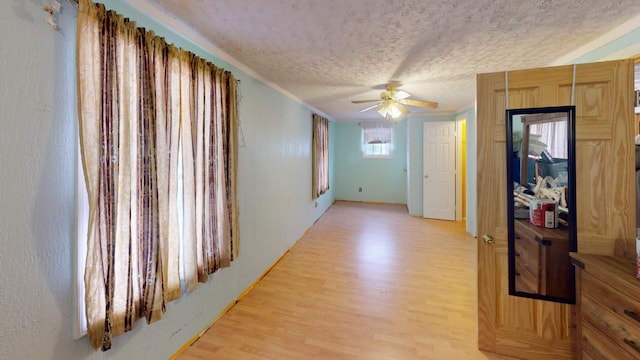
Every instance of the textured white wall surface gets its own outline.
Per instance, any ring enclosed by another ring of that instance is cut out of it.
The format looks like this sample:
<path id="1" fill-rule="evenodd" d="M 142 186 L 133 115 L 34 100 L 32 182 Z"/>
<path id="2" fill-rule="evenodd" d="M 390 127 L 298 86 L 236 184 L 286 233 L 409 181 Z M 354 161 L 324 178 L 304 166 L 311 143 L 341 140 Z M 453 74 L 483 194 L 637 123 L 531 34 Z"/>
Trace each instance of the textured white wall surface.
<path id="1" fill-rule="evenodd" d="M 6 1 L 0 3 L 0 117 L 2 124 L 0 135 L 0 358 L 21 359 L 58 358 L 56 354 L 80 356 L 88 353 L 82 347 L 71 353 L 64 347 L 73 346 L 71 328 L 73 311 L 71 277 L 74 229 L 75 146 L 76 142 L 73 48 L 69 46 L 75 40 L 75 26 L 66 21 L 76 16 L 71 12 L 62 19 L 60 32 L 54 31 L 44 20 L 43 3 L 28 1 Z"/>
<path id="2" fill-rule="evenodd" d="M 240 113 L 244 144 L 239 150 L 239 188 L 241 235 L 240 257 L 228 268 L 216 273 L 196 291 L 168 305 L 167 313 L 162 321 L 149 325 L 140 320 L 131 332 L 115 339 L 112 350 L 105 353 L 91 349 L 86 339 L 73 340 L 74 306 L 74 274 L 76 143 L 77 136 L 75 90 L 75 12 L 65 0 L 59 19 L 60 31 L 55 31 L 45 22 L 42 7 L 51 3 L 44 0 L 13 0 L 0 3 L 0 142 L 0 359 L 166 359 L 206 326 L 311 226 L 333 201 L 332 191 L 320 198 L 316 208 L 311 198 L 311 112 L 307 108 L 209 55 L 209 59 L 230 70 L 241 80 Z M 163 28 L 119 2 L 125 14 L 175 42 L 180 39 Z M 179 45 L 206 57 L 205 50 L 183 40 Z"/>

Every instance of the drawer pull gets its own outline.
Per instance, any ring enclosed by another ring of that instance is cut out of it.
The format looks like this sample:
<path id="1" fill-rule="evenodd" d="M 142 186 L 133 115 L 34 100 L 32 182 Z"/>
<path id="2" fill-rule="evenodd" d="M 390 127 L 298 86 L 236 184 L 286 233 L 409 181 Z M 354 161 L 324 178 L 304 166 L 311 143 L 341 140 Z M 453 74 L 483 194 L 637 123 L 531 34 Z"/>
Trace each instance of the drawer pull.
<path id="1" fill-rule="evenodd" d="M 639 316 L 634 312 L 630 310 L 626 309 L 624 310 L 624 314 L 633 319 L 639 322 L 640 322 L 640 316 Z"/>
<path id="2" fill-rule="evenodd" d="M 640 346 L 639 346 L 633 341 L 626 338 L 624 338 L 624 342 L 635 350 L 635 351 L 640 353 Z"/>

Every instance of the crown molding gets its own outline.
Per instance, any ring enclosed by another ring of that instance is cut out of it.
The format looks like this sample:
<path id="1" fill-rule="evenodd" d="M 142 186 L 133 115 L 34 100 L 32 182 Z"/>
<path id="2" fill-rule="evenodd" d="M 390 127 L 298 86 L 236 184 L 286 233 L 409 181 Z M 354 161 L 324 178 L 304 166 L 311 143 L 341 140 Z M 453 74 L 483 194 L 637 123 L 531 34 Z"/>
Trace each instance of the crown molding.
<path id="1" fill-rule="evenodd" d="M 610 31 L 592 41 L 549 64 L 549 66 L 555 66 L 571 64 L 575 62 L 578 59 L 592 52 L 605 45 L 610 43 L 623 36 L 639 28 L 640 28 L 640 14 L 636 15 L 636 16 Z M 625 50 L 633 46 L 630 46 L 616 52 L 619 56 L 624 53 L 623 57 L 630 57 L 635 54 L 628 54 L 628 51 L 635 51 L 633 50 Z M 621 57 L 612 57 L 613 53 L 606 56 L 607 59 L 618 59 Z M 638 50 L 640 47 L 636 46 Z"/>

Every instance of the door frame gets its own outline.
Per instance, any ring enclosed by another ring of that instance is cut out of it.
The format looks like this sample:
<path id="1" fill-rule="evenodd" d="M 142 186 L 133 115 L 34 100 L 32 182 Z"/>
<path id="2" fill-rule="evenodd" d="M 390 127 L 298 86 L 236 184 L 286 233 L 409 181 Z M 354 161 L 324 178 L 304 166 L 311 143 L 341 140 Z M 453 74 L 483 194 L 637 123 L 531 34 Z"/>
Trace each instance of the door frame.
<path id="1" fill-rule="evenodd" d="M 466 126 L 467 120 L 466 116 L 460 116 L 455 119 L 456 129 L 456 185 L 455 204 L 456 208 L 455 212 L 456 216 L 455 217 L 456 221 L 462 221 L 467 219 L 463 215 L 463 207 L 462 200 L 466 190 L 463 186 L 463 182 L 466 180 L 462 170 L 466 168 L 466 159 L 462 159 L 466 145 L 462 138 L 466 136 L 466 134 L 464 134 Z"/>
<path id="2" fill-rule="evenodd" d="M 406 150 L 406 162 L 404 171 L 405 175 L 405 183 L 406 189 L 405 193 L 406 201 L 406 206 L 409 212 L 411 212 L 412 197 L 411 194 L 411 156 L 410 158 L 411 150 L 411 141 L 410 120 L 406 120 L 405 123 L 406 145 L 405 152 Z"/>

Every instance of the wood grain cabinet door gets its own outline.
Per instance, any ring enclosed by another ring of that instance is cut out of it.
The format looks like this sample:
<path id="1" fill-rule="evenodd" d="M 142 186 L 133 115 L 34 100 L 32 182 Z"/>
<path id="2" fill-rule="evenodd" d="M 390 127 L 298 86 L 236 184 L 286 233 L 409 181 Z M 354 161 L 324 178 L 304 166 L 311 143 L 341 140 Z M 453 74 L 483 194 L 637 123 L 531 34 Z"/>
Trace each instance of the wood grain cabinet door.
<path id="1" fill-rule="evenodd" d="M 477 75 L 477 200 L 478 239 L 494 239 L 478 243 L 478 338 L 480 349 L 526 359 L 575 358 L 575 327 L 574 306 L 508 295 L 506 156 L 506 126 L 505 121 L 506 99 L 505 72 Z M 576 81 L 574 91 L 576 110 L 576 167 L 578 251 L 607 255 L 632 256 L 635 224 L 635 201 L 633 195 L 633 142 L 634 132 L 632 95 L 633 91 L 633 62 L 628 60 L 576 65 Z M 573 66 L 558 67 L 513 71 L 508 72 L 509 109 L 571 105 Z"/>

